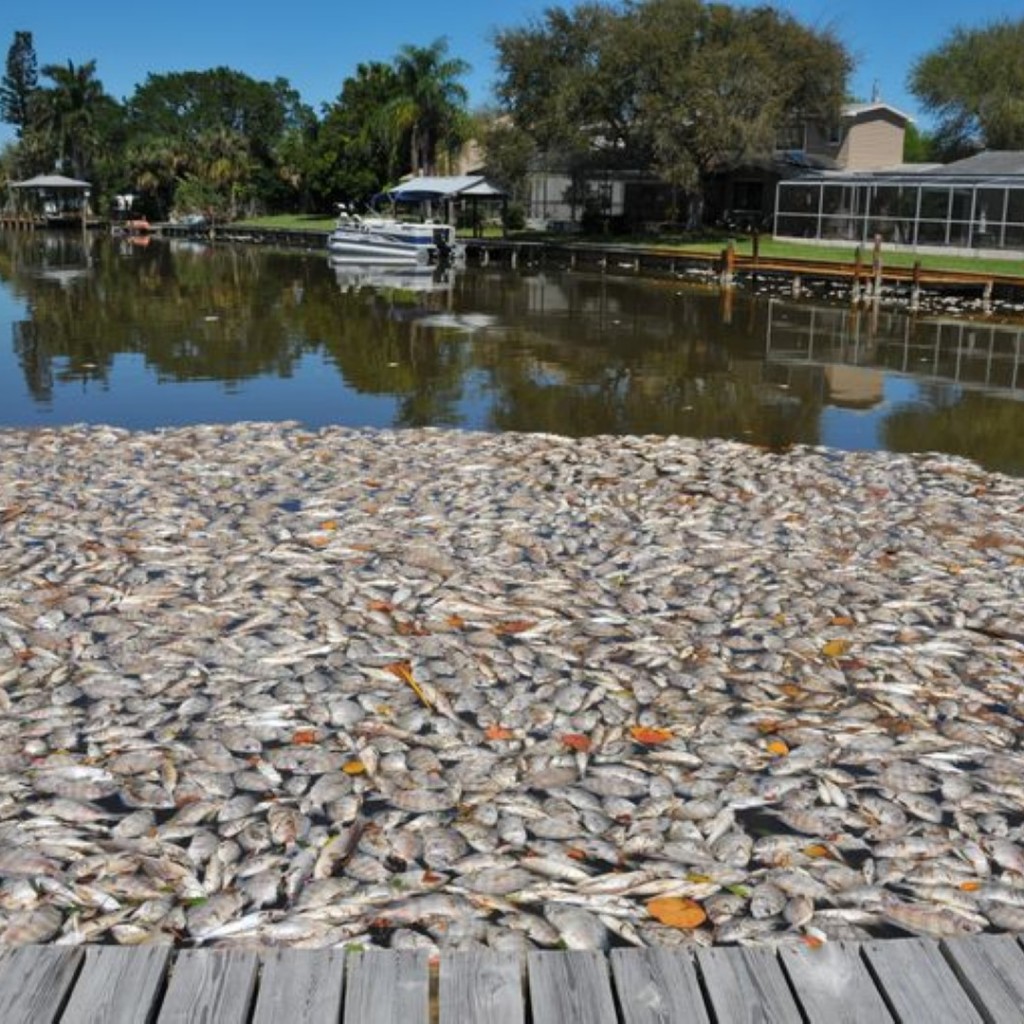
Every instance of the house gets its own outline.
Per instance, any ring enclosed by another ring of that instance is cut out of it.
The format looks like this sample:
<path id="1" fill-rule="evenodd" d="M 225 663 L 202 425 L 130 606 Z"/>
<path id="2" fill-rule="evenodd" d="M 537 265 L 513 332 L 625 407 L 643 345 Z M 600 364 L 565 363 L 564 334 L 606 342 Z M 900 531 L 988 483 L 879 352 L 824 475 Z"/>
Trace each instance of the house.
<path id="1" fill-rule="evenodd" d="M 817 169 L 777 183 L 773 235 L 825 244 L 839 242 L 872 243 L 877 237 L 883 245 L 925 252 L 958 250 L 964 253 L 1014 257 L 1024 254 L 1024 151 L 989 151 L 945 165 L 920 165 L 861 171 Z"/>
<path id="2" fill-rule="evenodd" d="M 770 223 L 773 212 L 776 186 L 780 180 L 796 176 L 810 168 L 858 171 L 898 166 L 902 163 L 905 129 L 911 117 L 886 103 L 847 103 L 834 126 L 805 120 L 796 123 L 781 134 L 774 153 L 739 167 L 729 168 L 711 176 L 705 195 L 680 202 L 681 197 L 649 171 L 624 169 L 614 166 L 591 172 L 583 181 L 555 161 L 540 160 L 528 176 L 527 225 L 538 229 L 579 230 L 587 219 L 595 217 L 626 229 L 671 220 L 693 227 L 700 221 L 752 229 Z"/>

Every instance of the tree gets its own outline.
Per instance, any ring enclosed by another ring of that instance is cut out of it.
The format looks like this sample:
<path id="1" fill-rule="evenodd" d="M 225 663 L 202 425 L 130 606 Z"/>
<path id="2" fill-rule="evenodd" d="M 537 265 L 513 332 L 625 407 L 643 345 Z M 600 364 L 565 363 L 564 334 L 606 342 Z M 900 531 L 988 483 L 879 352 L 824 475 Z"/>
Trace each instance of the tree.
<path id="1" fill-rule="evenodd" d="M 88 174 L 94 157 L 99 148 L 101 137 L 99 126 L 102 110 L 115 102 L 103 92 L 102 83 L 95 77 L 96 61 L 91 60 L 77 66 L 69 59 L 66 64 L 52 64 L 42 67 L 42 73 L 55 84 L 40 93 L 38 117 L 41 126 L 55 145 L 58 165 L 66 172 L 82 178 Z"/>
<path id="2" fill-rule="evenodd" d="M 980 149 L 1024 149 L 1024 22 L 1023 18 L 1017 21 L 1002 20 L 978 29 L 956 28 L 937 49 L 920 58 L 911 69 L 907 85 L 927 111 L 937 116 L 936 145 L 946 158 L 968 155 Z"/>
<path id="3" fill-rule="evenodd" d="M 31 31 L 16 31 L 12 45 L 8 50 L 5 75 L 0 83 L 0 119 L 15 126 L 17 134 L 20 138 L 29 123 L 31 99 L 38 85 L 37 61 Z"/>
<path id="4" fill-rule="evenodd" d="M 741 8 L 698 0 L 627 0 L 621 7 L 588 2 L 570 9 L 549 8 L 540 22 L 497 33 L 498 95 L 514 123 L 532 135 L 539 149 L 559 154 L 569 166 L 585 161 L 603 166 L 655 167 L 667 181 L 683 188 L 696 187 L 711 174 L 772 153 L 777 133 L 791 118 L 834 119 L 839 113 L 852 60 L 831 31 L 810 29 L 771 7 Z"/>
<path id="5" fill-rule="evenodd" d="M 404 45 L 394 63 L 400 93 L 385 112 L 395 131 L 407 135 L 409 142 L 409 168 L 412 173 L 434 173 L 439 149 L 451 154 L 465 141 L 467 130 L 466 107 L 469 93 L 457 79 L 469 70 L 469 65 L 460 59 L 447 57 L 447 41 L 442 37 L 427 47 Z"/>

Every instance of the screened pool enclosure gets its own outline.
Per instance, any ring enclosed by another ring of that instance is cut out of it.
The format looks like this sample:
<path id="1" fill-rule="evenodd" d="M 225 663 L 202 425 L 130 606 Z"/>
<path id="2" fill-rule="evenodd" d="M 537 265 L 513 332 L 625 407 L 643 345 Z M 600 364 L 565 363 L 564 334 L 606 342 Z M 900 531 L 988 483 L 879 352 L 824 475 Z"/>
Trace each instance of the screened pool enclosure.
<path id="1" fill-rule="evenodd" d="M 1024 175 L 962 177 L 939 173 L 920 172 L 909 174 L 835 174 L 781 181 L 776 192 L 775 237 L 830 242 L 872 242 L 877 234 L 884 243 L 915 248 L 939 247 L 956 249 L 1024 252 Z"/>

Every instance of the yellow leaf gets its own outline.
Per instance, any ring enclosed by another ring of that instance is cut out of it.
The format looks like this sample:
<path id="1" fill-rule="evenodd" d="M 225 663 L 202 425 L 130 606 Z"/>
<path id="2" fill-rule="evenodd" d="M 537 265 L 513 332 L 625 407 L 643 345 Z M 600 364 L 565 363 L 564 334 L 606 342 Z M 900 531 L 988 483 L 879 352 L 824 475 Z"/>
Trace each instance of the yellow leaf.
<path id="1" fill-rule="evenodd" d="M 803 849 L 803 853 L 807 856 L 814 858 L 835 859 L 833 851 L 823 844 L 813 844 Z"/>
<path id="2" fill-rule="evenodd" d="M 348 762 L 347 762 L 342 766 L 342 770 L 345 774 L 354 775 L 364 774 L 366 771 L 366 767 L 364 763 L 358 760 L 353 760 Z"/>
<path id="3" fill-rule="evenodd" d="M 699 927 L 708 918 L 702 906 L 692 899 L 681 897 L 658 897 L 648 901 L 647 906 L 648 913 L 662 923 L 671 927 L 683 929 L 693 929 Z"/>
<path id="4" fill-rule="evenodd" d="M 320 529 L 326 531 L 333 531 L 338 529 L 338 524 L 336 520 L 325 520 L 320 524 Z"/>
<path id="5" fill-rule="evenodd" d="M 822 648 L 821 653 L 827 657 L 834 658 L 840 657 L 848 651 L 850 647 L 850 642 L 843 639 L 833 639 L 825 644 Z"/>
<path id="6" fill-rule="evenodd" d="M 787 743 L 780 739 L 773 739 L 766 744 L 766 749 L 771 753 L 777 756 L 783 756 L 788 755 L 790 749 Z"/>

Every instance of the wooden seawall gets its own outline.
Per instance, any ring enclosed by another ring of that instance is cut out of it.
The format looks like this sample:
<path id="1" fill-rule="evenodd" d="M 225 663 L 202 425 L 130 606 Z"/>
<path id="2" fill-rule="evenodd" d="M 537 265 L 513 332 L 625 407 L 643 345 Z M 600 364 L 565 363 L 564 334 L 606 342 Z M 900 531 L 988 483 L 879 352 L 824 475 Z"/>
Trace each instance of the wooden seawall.
<path id="1" fill-rule="evenodd" d="M 893 939 L 862 944 L 830 943 L 815 949 L 801 946 L 781 948 L 720 947 L 700 950 L 616 949 L 610 953 L 535 951 L 525 955 L 488 951 L 443 955 L 435 965 L 424 952 L 269 949 L 173 950 L 167 947 L 33 946 L 9 948 L 0 955 L 0 1020 L 5 1024 L 432 1024 L 753 1024 L 841 1024 L 845 1022 L 920 1024 L 1020 1024 L 1024 1019 L 1024 949 L 1016 938 L 1002 934 L 940 942 L 924 939 Z"/>

